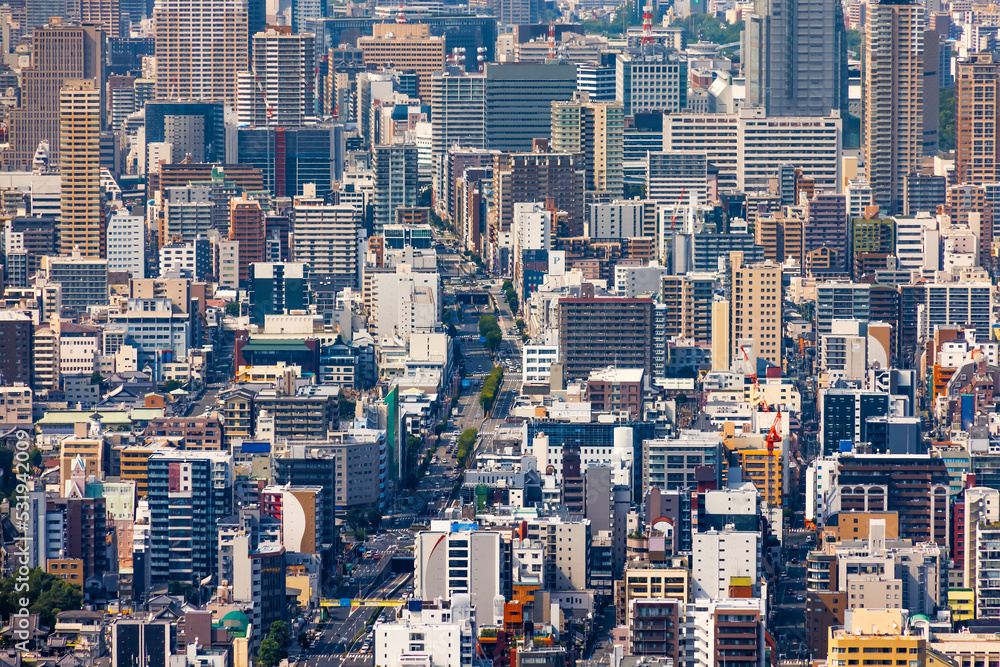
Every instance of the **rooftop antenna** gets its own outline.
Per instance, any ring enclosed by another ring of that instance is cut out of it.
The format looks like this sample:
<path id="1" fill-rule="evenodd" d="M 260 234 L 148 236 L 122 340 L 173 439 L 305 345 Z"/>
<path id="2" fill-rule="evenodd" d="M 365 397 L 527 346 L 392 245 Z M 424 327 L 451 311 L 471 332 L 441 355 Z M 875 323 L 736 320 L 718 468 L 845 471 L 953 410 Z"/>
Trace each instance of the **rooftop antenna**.
<path id="1" fill-rule="evenodd" d="M 644 6 L 643 13 L 643 23 L 642 27 L 643 29 L 641 43 L 642 45 L 651 44 L 654 42 L 652 31 L 652 6 L 648 4 Z"/>
<path id="2" fill-rule="evenodd" d="M 396 19 L 396 23 L 400 25 L 406 24 L 406 20 L 404 12 L 404 2 L 405 1 L 401 0 L 398 7 L 398 11 Z"/>
<path id="3" fill-rule="evenodd" d="M 556 55 L 555 32 L 554 21 L 550 19 L 548 30 L 548 55 L 549 59 L 555 59 Z"/>

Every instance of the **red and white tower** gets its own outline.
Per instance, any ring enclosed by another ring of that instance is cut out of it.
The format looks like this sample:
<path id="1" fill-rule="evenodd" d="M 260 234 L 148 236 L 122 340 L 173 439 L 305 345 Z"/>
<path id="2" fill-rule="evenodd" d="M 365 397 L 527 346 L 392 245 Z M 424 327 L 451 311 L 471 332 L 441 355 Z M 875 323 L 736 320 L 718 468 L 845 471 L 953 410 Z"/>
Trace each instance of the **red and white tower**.
<path id="1" fill-rule="evenodd" d="M 643 30 L 641 42 L 643 44 L 650 44 L 654 43 L 652 32 L 652 6 L 648 4 L 644 6 L 643 13 Z"/>
<path id="2" fill-rule="evenodd" d="M 548 55 L 549 59 L 555 59 L 556 55 L 555 28 L 554 21 L 549 21 L 548 40 L 548 48 L 549 52 Z"/>

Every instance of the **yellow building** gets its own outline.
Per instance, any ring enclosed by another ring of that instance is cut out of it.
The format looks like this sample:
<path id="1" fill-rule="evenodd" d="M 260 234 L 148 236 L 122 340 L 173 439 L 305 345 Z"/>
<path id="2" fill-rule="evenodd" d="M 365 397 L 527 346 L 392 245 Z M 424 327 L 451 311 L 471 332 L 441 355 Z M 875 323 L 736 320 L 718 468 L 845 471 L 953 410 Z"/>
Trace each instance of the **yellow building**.
<path id="1" fill-rule="evenodd" d="M 361 51 L 364 63 L 397 70 L 412 70 L 418 75 L 418 95 L 423 100 L 431 100 L 432 76 L 434 72 L 443 69 L 445 62 L 445 41 L 443 37 L 429 36 L 428 26 L 419 24 L 374 25 L 375 33 L 373 37 L 362 37 L 358 39 L 358 46 Z"/>
<path id="2" fill-rule="evenodd" d="M 615 582 L 615 593 L 616 609 L 619 623 L 626 623 L 628 614 L 634 600 L 643 599 L 672 598 L 686 603 L 690 598 L 690 571 L 687 566 L 686 559 L 680 559 L 681 562 L 673 563 L 678 567 L 634 567 L 626 566 L 622 579 Z"/>
<path id="3" fill-rule="evenodd" d="M 918 632 L 909 632 L 906 610 L 888 609 L 858 609 L 845 610 L 845 626 L 833 626 L 829 628 L 827 667 L 874 667 L 900 664 L 930 667 L 925 661 L 927 654 L 927 640 Z M 898 660 L 906 660 L 902 664 Z"/>
<path id="4" fill-rule="evenodd" d="M 768 452 L 766 448 L 758 449 L 739 449 L 740 464 L 744 474 L 744 478 L 755 485 L 764 500 L 773 506 L 781 505 L 783 482 L 782 453 L 780 447 L 776 447 L 773 452 Z"/>
<path id="5" fill-rule="evenodd" d="M 100 91 L 91 80 L 70 80 L 60 92 L 60 151 L 61 189 L 61 219 L 59 224 L 60 254 L 69 255 L 77 249 L 84 258 L 95 258 L 104 256 L 101 228 L 100 146 L 101 114 Z"/>
<path id="6" fill-rule="evenodd" d="M 948 607 L 951 613 L 953 622 L 959 622 L 973 620 L 975 617 L 975 593 L 973 589 L 965 588 L 953 588 L 948 590 Z"/>
<path id="7" fill-rule="evenodd" d="M 79 456 L 83 461 L 87 478 L 94 477 L 99 480 L 103 479 L 102 467 L 104 440 L 99 438 L 91 438 L 72 436 L 62 440 L 60 444 L 60 488 L 64 488 L 66 482 L 71 479 L 73 461 Z M 78 425 L 83 426 L 86 430 L 86 424 Z"/>
<path id="8" fill-rule="evenodd" d="M 137 496 L 143 497 L 147 496 L 148 460 L 153 453 L 173 449 L 163 443 L 157 442 L 148 444 L 127 446 L 120 451 L 121 481 L 131 481 L 135 482 Z"/>
<path id="9" fill-rule="evenodd" d="M 743 252 L 730 252 L 732 291 L 730 323 L 730 343 L 732 347 L 732 360 L 744 361 L 744 351 L 740 348 L 747 346 L 746 355 L 750 357 L 751 364 L 755 364 L 755 357 L 763 358 L 775 366 L 782 367 L 782 267 L 772 262 L 745 266 Z"/>

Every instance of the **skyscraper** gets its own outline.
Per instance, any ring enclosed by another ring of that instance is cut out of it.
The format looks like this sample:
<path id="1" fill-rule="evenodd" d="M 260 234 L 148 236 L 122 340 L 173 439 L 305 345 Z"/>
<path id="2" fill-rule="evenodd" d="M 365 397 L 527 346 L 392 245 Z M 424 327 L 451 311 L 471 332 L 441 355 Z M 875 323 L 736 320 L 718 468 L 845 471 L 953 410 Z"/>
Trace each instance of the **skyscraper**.
<path id="1" fill-rule="evenodd" d="M 753 364 L 754 357 L 762 358 L 778 367 L 782 367 L 782 266 L 769 262 L 752 265 L 743 265 L 743 252 L 734 252 L 730 254 L 731 271 L 729 288 L 730 296 L 730 337 L 733 360 L 744 360 L 741 347 L 751 340 L 753 349 L 747 351 Z"/>
<path id="2" fill-rule="evenodd" d="M 499 19 L 501 23 L 514 25 L 521 24 L 537 24 L 543 20 L 544 2 L 537 0 L 501 0 L 499 4 L 500 11 L 500 15 Z"/>
<path id="3" fill-rule="evenodd" d="M 977 184 L 995 182 L 1000 178 L 1000 143 L 998 137 L 1000 106 L 1000 65 L 990 53 L 971 54 L 957 61 L 955 88 L 955 183 Z"/>
<path id="4" fill-rule="evenodd" d="M 839 111 L 846 117 L 848 93 L 847 55 L 844 22 L 840 3 L 826 0 L 756 0 L 754 13 L 747 18 L 743 52 L 746 59 L 746 102 L 765 107 L 768 116 L 829 116 L 832 109 Z"/>
<path id="5" fill-rule="evenodd" d="M 434 73 L 431 82 L 431 145 L 434 174 L 433 181 L 436 201 L 446 197 L 449 175 L 445 173 L 446 153 L 454 145 L 481 149 L 485 147 L 486 135 L 485 90 L 485 79 L 484 75 L 468 74 L 456 68 L 449 68 Z"/>
<path id="6" fill-rule="evenodd" d="M 331 205 L 324 204 L 322 200 L 310 197 L 296 197 L 292 214 L 290 249 L 294 261 L 308 265 L 314 279 L 328 281 L 339 290 L 344 288 L 361 289 L 361 280 L 360 250 L 364 236 L 364 229 L 359 211 L 349 204 Z"/>
<path id="7" fill-rule="evenodd" d="M 89 79 L 96 82 L 95 87 L 101 95 L 105 57 L 105 34 L 103 28 L 93 24 L 69 25 L 56 20 L 47 26 L 34 30 L 32 65 L 22 70 L 21 103 L 19 108 L 10 112 L 10 153 L 7 161 L 11 168 L 29 168 L 40 141 L 48 141 L 50 149 L 50 164 L 57 164 L 59 159 L 59 131 L 61 90 L 67 80 Z"/>
<path id="8" fill-rule="evenodd" d="M 880 205 L 885 213 L 892 214 L 902 209 L 904 178 L 908 173 L 918 170 L 923 150 L 923 99 L 924 73 L 923 60 L 924 8 L 911 0 L 885 0 L 869 5 L 865 36 L 863 71 L 863 106 L 862 139 L 867 174 L 873 193 L 873 203 Z"/>
<path id="9" fill-rule="evenodd" d="M 293 126 L 304 125 L 306 117 L 315 115 L 312 78 L 315 65 L 314 52 L 314 37 L 311 33 L 292 34 L 289 26 L 275 26 L 254 35 L 251 62 L 255 71 L 239 73 L 237 112 L 239 123 L 254 126 L 264 126 L 270 124 Z"/>
<path id="10" fill-rule="evenodd" d="M 60 236 L 60 254 L 68 255 L 78 249 L 83 257 L 102 257 L 102 237 L 99 139 L 101 126 L 101 95 L 92 80 L 67 81 L 60 94 L 60 117 L 61 219 L 59 224 Z"/>
<path id="11" fill-rule="evenodd" d="M 568 62 L 558 61 L 544 64 L 534 63 L 488 63 L 485 68 L 486 80 L 486 98 L 487 148 L 505 151 L 531 151 L 533 139 L 549 137 L 551 133 L 551 102 L 556 101 L 569 101 L 576 89 L 576 66 Z"/>
<path id="12" fill-rule="evenodd" d="M 250 264 L 264 261 L 264 226 L 262 208 L 257 200 L 240 197 L 235 197 L 230 200 L 230 217 L 229 240 L 239 241 L 239 277 L 241 284 L 246 284 L 250 278 Z"/>
<path id="13" fill-rule="evenodd" d="M 416 206 L 419 192 L 418 183 L 418 147 L 414 144 L 376 145 L 374 152 L 375 189 L 374 204 L 374 234 L 380 234 L 384 226 L 395 222 L 396 208 L 400 206 Z"/>
<path id="14" fill-rule="evenodd" d="M 575 93 L 573 100 L 566 102 L 556 101 L 552 102 L 552 128 L 550 149 L 555 152 L 582 153 L 584 157 L 585 179 L 585 188 L 589 191 L 609 192 L 616 196 L 621 196 L 623 192 L 623 158 L 624 124 L 623 106 L 621 102 L 590 103 L 588 93 Z"/>
<path id="15" fill-rule="evenodd" d="M 154 17 L 157 31 L 156 42 L 156 90 L 158 99 L 180 100 L 186 99 L 222 101 L 231 107 L 235 107 L 237 95 L 237 75 L 246 69 L 248 58 L 248 16 L 246 2 L 241 0 L 207 0 L 203 2 L 192 2 L 188 0 L 155 0 Z"/>

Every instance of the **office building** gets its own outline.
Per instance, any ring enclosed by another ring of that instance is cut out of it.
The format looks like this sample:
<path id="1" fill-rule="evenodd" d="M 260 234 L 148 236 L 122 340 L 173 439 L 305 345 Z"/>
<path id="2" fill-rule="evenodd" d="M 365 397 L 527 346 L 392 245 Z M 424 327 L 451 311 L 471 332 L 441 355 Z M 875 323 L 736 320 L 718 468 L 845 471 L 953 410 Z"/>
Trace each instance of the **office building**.
<path id="1" fill-rule="evenodd" d="M 216 574 L 218 566 L 218 521 L 232 512 L 234 472 L 231 454 L 222 452 L 154 452 L 148 459 L 148 496 L 150 511 L 150 565 L 152 582 L 179 581 L 196 585 L 204 578 Z"/>
<path id="2" fill-rule="evenodd" d="M 317 280 L 324 279 L 332 280 L 337 289 L 349 288 L 360 290 L 362 285 L 362 255 L 361 250 L 365 232 L 361 215 L 356 208 L 348 204 L 328 205 L 319 200 L 302 197 L 295 200 L 291 218 L 290 246 L 291 260 L 309 266 L 311 275 Z"/>
<path id="3" fill-rule="evenodd" d="M 688 204 L 706 204 L 708 200 L 708 161 L 704 154 L 681 152 L 652 151 L 647 153 L 646 166 L 646 197 L 661 204 L 669 204 L 677 206 Z"/>
<path id="4" fill-rule="evenodd" d="M 563 365 L 565 379 L 584 379 L 592 372 L 613 365 L 619 368 L 641 368 L 649 377 L 652 371 L 653 313 L 653 299 L 592 298 L 563 298 L 559 300 L 559 356 Z"/>
<path id="5" fill-rule="evenodd" d="M 880 2 L 869 6 L 866 19 L 863 70 L 862 140 L 867 176 L 873 192 L 874 203 L 880 206 L 884 214 L 892 214 L 902 211 L 904 176 L 919 169 L 923 148 L 923 98 L 924 80 L 923 43 L 925 23 L 924 8 L 911 0 L 901 0 L 897 2 Z"/>
<path id="6" fill-rule="evenodd" d="M 742 348 L 750 341 L 753 355 L 775 366 L 782 367 L 782 267 L 771 263 L 744 265 L 743 253 L 733 252 L 730 256 L 731 270 L 729 288 L 731 293 L 730 334 L 733 360 L 743 360 Z M 755 358 L 751 356 L 751 370 L 756 371 Z"/>
<path id="7" fill-rule="evenodd" d="M 135 216 L 127 215 L 125 211 L 115 211 L 109 218 L 107 224 L 106 242 L 108 265 L 108 270 L 116 272 L 128 272 L 131 278 L 141 279 L 145 278 L 145 218 L 141 216 Z"/>
<path id="8" fill-rule="evenodd" d="M 756 0 L 752 14 L 747 17 L 743 49 L 746 65 L 746 103 L 764 107 L 768 116 L 829 116 L 834 109 L 846 117 L 848 102 L 848 77 L 846 32 L 840 4 L 811 0 Z"/>
<path id="9" fill-rule="evenodd" d="M 111 654 L 112 664 L 121 667 L 127 665 L 138 667 L 169 667 L 171 654 L 171 625 L 169 621 L 133 620 L 119 617 L 111 626 Z"/>
<path id="10" fill-rule="evenodd" d="M 402 206 L 408 207 L 417 205 L 419 192 L 418 175 L 418 147 L 414 144 L 375 145 L 373 157 L 375 176 L 375 189 L 373 219 L 375 235 L 380 235 L 384 226 L 395 223 L 396 208 Z"/>
<path id="11" fill-rule="evenodd" d="M 313 86 L 312 79 L 315 66 L 314 36 L 308 33 L 292 34 L 290 26 L 275 26 L 252 36 L 251 72 L 240 72 L 236 110 L 239 123 L 251 126 L 303 126 L 307 118 L 315 116 Z"/>
<path id="12" fill-rule="evenodd" d="M 552 102 L 571 100 L 576 89 L 576 64 L 560 61 L 546 63 L 497 63 L 488 61 L 485 68 L 486 84 L 486 148 L 512 152 L 532 150 L 534 139 L 551 137 Z"/>
<path id="13" fill-rule="evenodd" d="M 374 654 L 377 664 L 387 667 L 405 667 L 415 660 L 421 660 L 438 667 L 458 667 L 475 664 L 482 650 L 479 646 L 479 632 L 477 620 L 484 625 L 498 622 L 490 608 L 477 609 L 468 594 L 458 593 L 453 597 L 447 595 L 402 609 L 394 622 L 379 620 L 373 627 Z"/>
<path id="14" fill-rule="evenodd" d="M 155 150 L 157 146 L 169 146 L 170 159 L 165 162 L 180 162 L 189 154 L 192 164 L 222 163 L 227 161 L 225 125 L 225 104 L 218 101 L 177 101 L 151 100 L 145 103 L 144 119 L 146 151 L 144 162 L 147 172 L 160 171 Z M 203 180 L 208 176 L 192 174 L 191 180 Z M 188 181 L 184 181 L 175 185 L 187 185 Z M 240 63 L 241 70 L 246 65 Z M 192 167 L 188 165 L 179 169 Z"/>
<path id="15" fill-rule="evenodd" d="M 955 183 L 976 184 L 997 182 L 1000 178 L 1000 78 L 1000 63 L 992 53 L 974 53 L 964 58 L 959 58 L 956 63 L 955 92 Z"/>
<path id="16" fill-rule="evenodd" d="M 433 74 L 445 66 L 445 38 L 430 35 L 429 28 L 426 24 L 410 24 L 384 23 L 373 27 L 374 36 L 358 38 L 357 45 L 362 53 L 363 60 L 366 65 L 389 69 L 415 72 L 418 80 L 417 96 L 422 99 L 431 99 L 431 79 Z"/>
<path id="17" fill-rule="evenodd" d="M 544 15 L 544 4 L 538 0 L 502 0 L 500 3 L 499 21 L 504 24 L 517 25 L 521 25 L 536 24 L 542 22 Z"/>
<path id="18" fill-rule="evenodd" d="M 59 164 L 60 136 L 61 92 L 67 81 L 91 80 L 101 99 L 98 108 L 102 115 L 97 130 L 103 126 L 103 102 L 102 83 L 104 79 L 105 46 L 106 34 L 99 25 L 65 25 L 58 20 L 48 25 L 48 14 L 45 18 L 46 26 L 34 30 L 31 66 L 22 69 L 20 107 L 10 112 L 8 169 L 31 169 L 33 157 L 41 142 L 48 142 L 50 164 Z M 64 9 L 50 16 L 63 15 Z"/>
<path id="19" fill-rule="evenodd" d="M 564 225 L 555 230 L 555 237 L 575 237 L 583 235 L 585 214 L 584 190 L 585 172 L 582 155 L 576 154 L 553 153 L 507 153 L 494 156 L 493 175 L 494 213 L 491 218 L 494 225 L 490 230 L 491 239 L 490 246 L 496 247 L 497 233 L 511 230 L 515 204 L 521 202 L 546 202 L 550 200 L 555 211 L 565 212 Z M 501 258 L 490 258 L 491 261 L 501 261 Z"/>
<path id="20" fill-rule="evenodd" d="M 210 0 L 196 3 L 183 0 L 156 0 L 153 13 L 156 30 L 156 97 L 163 100 L 208 100 L 222 102 L 231 108 L 237 105 L 237 75 L 246 69 L 249 58 L 248 17 L 247 3 L 236 0 Z"/>
<path id="21" fill-rule="evenodd" d="M 647 112 L 679 112 L 687 109 L 688 65 L 686 57 L 662 47 L 656 47 L 651 50 L 630 50 L 616 56 L 616 100 L 623 104 L 624 116 Z"/>
<path id="22" fill-rule="evenodd" d="M 909 217 L 915 216 L 922 213 L 936 214 L 938 206 L 945 205 L 947 197 L 947 178 L 943 175 L 938 175 L 918 173 L 912 173 L 904 176 L 904 192 L 903 215 Z"/>
<path id="23" fill-rule="evenodd" d="M 818 192 L 806 201 L 803 250 L 805 254 L 805 266 L 813 275 L 834 274 L 847 274 L 847 254 L 844 247 L 844 240 L 847 234 L 847 222 L 846 199 L 844 195 L 834 193 Z"/>
<path id="24" fill-rule="evenodd" d="M 251 264 L 264 261 L 264 233 L 263 214 L 259 201 L 240 197 L 235 197 L 230 200 L 230 222 L 228 240 L 239 242 L 239 279 L 241 284 L 246 284 L 250 278 L 250 268 Z"/>
<path id="25" fill-rule="evenodd" d="M 338 476 L 336 458 L 324 452 L 310 448 L 304 445 L 293 445 L 288 448 L 286 455 L 274 458 L 273 471 L 274 484 L 302 488 L 320 488 L 319 493 L 315 496 L 316 516 L 316 545 L 319 549 L 324 545 L 333 545 L 335 540 L 336 494 L 346 475 L 342 467 Z"/>
<path id="26" fill-rule="evenodd" d="M 376 273 L 372 276 L 371 289 L 373 333 L 380 338 L 396 337 L 407 342 L 413 333 L 432 333 L 438 325 L 442 308 L 440 276 L 437 272 L 413 271 L 409 265 L 404 263 L 396 266 L 394 271 Z"/>
<path id="27" fill-rule="evenodd" d="M 866 322 L 871 319 L 870 306 L 870 285 L 845 282 L 829 281 L 817 284 L 816 295 L 816 312 L 815 317 L 817 340 L 822 348 L 822 337 L 832 332 L 832 324 L 834 320 L 857 320 Z"/>
<path id="28" fill-rule="evenodd" d="M 309 265 L 297 262 L 272 263 L 268 262 L 252 264 L 249 286 L 250 314 L 252 323 L 263 326 L 268 315 L 288 314 L 293 311 L 307 312 L 311 302 L 311 271 Z"/>
<path id="29" fill-rule="evenodd" d="M 676 439 L 643 439 L 642 444 L 641 488 L 643 497 L 652 487 L 657 487 L 662 491 L 671 491 L 697 487 L 698 481 L 697 469 L 703 467 L 711 469 L 717 482 L 721 482 L 721 463 L 724 458 L 724 447 L 722 443 L 721 434 L 696 431 L 681 431 Z"/>
<path id="30" fill-rule="evenodd" d="M 82 257 L 93 258 L 104 256 L 104 242 L 102 226 L 99 138 L 101 127 L 101 95 L 92 80 L 67 81 L 60 95 L 60 164 L 62 193 L 61 218 L 59 223 L 60 253 L 66 256 L 78 250 Z"/>
<path id="31" fill-rule="evenodd" d="M 252 165 L 261 171 L 265 187 L 277 197 L 296 197 L 304 194 L 306 185 L 313 184 L 319 196 L 324 196 L 332 190 L 336 182 L 343 179 L 343 170 L 346 153 L 346 140 L 344 126 L 338 123 L 325 123 L 300 127 L 237 127 L 237 159 L 240 164 Z"/>
<path id="32" fill-rule="evenodd" d="M 61 289 L 61 306 L 85 310 L 89 306 L 102 306 L 107 304 L 108 296 L 107 274 L 108 270 L 107 259 L 85 258 L 78 256 L 42 257 L 42 272 L 48 282 L 58 283 Z"/>
<path id="33" fill-rule="evenodd" d="M 30 384 L 32 379 L 32 367 L 31 360 L 33 325 L 31 319 L 28 315 L 19 312 L 6 310 L 0 312 L 0 360 L 0 381 L 5 384 L 13 384 L 17 383 Z"/>
<path id="34" fill-rule="evenodd" d="M 549 149 L 554 152 L 579 153 L 583 154 L 587 191 L 606 192 L 619 197 L 623 192 L 623 146 L 624 118 L 622 105 L 617 102 L 591 102 L 587 93 L 577 92 L 572 101 L 564 102 L 556 101 L 552 103 L 552 131 Z"/>
<path id="35" fill-rule="evenodd" d="M 491 531 L 454 529 L 447 531 L 435 530 L 432 521 L 432 529 L 417 534 L 414 546 L 414 595 L 420 599 L 450 598 L 455 594 L 466 594 L 470 596 L 472 606 L 480 618 L 493 618 L 493 598 L 503 592 L 505 583 L 501 577 L 505 569 L 501 561 L 504 550 L 502 537 L 499 532 Z"/>
<path id="36" fill-rule="evenodd" d="M 577 90 L 588 94 L 591 102 L 612 102 L 616 100 L 616 54 L 602 54 L 601 63 L 579 63 L 577 71 Z"/>
<path id="37" fill-rule="evenodd" d="M 485 76 L 480 74 L 466 74 L 457 68 L 449 67 L 433 74 L 431 81 L 431 147 L 434 173 L 433 184 L 437 201 L 454 199 L 451 193 L 453 178 L 447 167 L 449 153 L 454 145 L 482 150 L 486 144 Z M 447 210 L 453 211 L 450 205 Z"/>

